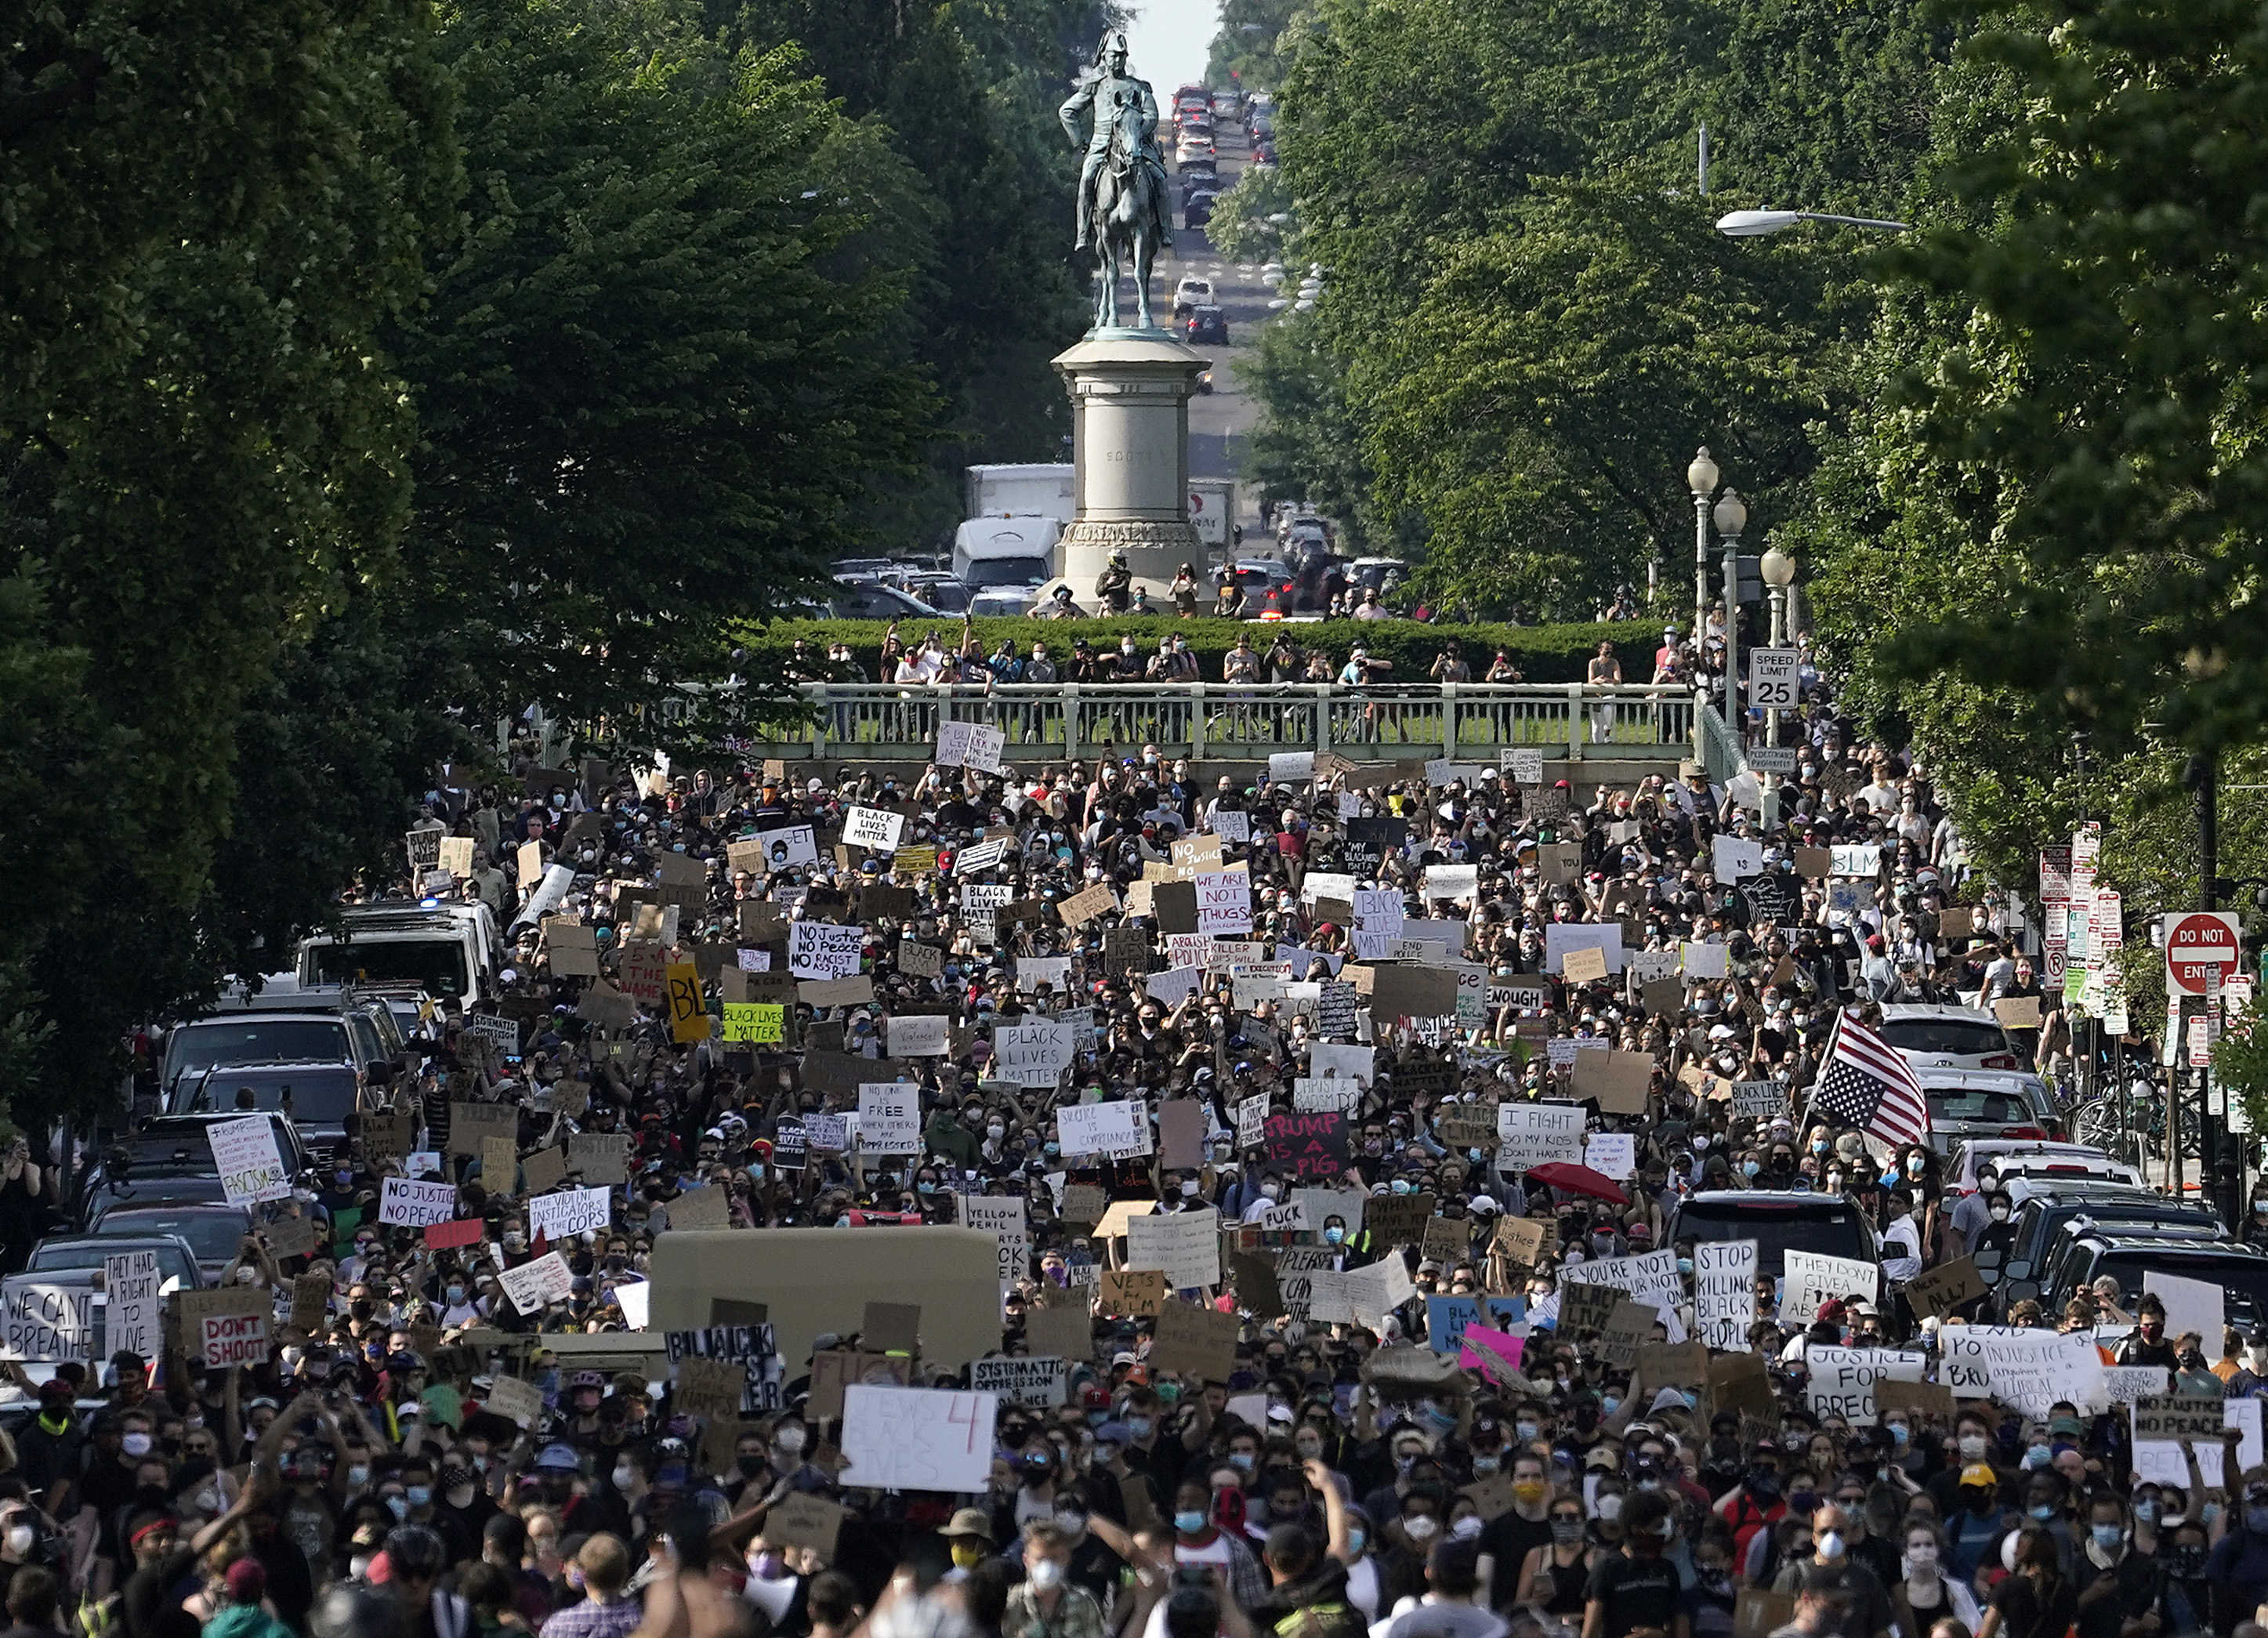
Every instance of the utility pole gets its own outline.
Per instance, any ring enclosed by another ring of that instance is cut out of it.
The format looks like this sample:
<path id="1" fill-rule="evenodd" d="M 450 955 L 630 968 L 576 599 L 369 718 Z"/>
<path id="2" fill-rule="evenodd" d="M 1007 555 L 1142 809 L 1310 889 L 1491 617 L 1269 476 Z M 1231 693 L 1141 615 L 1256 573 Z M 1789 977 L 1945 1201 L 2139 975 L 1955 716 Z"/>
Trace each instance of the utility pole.
<path id="1" fill-rule="evenodd" d="M 2199 854 L 2199 906 L 2205 911 L 2217 910 L 2218 827 L 2217 801 L 2218 773 L 2217 751 L 2193 757 L 2190 769 L 2196 796 Z M 2220 1135 L 2210 1106 L 2210 1067 L 2196 1071 L 2197 1115 L 2200 1137 L 2200 1191 L 2207 1203 L 2221 1212 L 2226 1223 L 2233 1228 L 2239 1220 L 2229 1213 L 2233 1203 L 2222 1201 L 2223 1182 L 2220 1170 Z M 2219 1007 L 2221 1003 L 2217 988 L 2207 997 L 2208 1007 Z"/>

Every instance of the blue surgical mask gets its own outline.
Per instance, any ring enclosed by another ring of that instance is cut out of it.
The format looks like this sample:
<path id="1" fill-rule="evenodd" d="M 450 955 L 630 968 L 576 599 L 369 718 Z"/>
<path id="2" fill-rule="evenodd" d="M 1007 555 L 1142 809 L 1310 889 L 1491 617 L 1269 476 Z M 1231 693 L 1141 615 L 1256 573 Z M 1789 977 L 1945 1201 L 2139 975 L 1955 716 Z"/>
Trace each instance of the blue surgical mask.
<path id="1" fill-rule="evenodd" d="M 1602 1398 L 1601 1404 L 1602 1416 L 1611 1418 L 1620 1406 L 1621 1401 L 1619 1398 L 1610 1396 Z"/>
<path id="2" fill-rule="evenodd" d="M 1411 1185 L 1406 1179 L 1395 1178 L 1390 1184 L 1391 1192 L 1397 1196 L 1406 1196 L 1411 1192 Z"/>
<path id="3" fill-rule="evenodd" d="M 1186 1534 L 1196 1534 L 1205 1527 L 1208 1516 L 1202 1510 L 1180 1510 L 1174 1515 L 1174 1522 L 1177 1531 Z"/>
<path id="4" fill-rule="evenodd" d="M 1742 1171 L 1744 1176 L 1749 1178 L 1753 1178 L 1758 1176 L 1760 1171 L 1760 1163 L 1755 1160 L 1751 1159 L 1742 1162 Z"/>
<path id="5" fill-rule="evenodd" d="M 2107 1552 L 2118 1547 L 2124 1538 L 2124 1529 L 2118 1524 L 2096 1524 L 2091 1527 L 2091 1536 L 2095 1545 Z"/>
<path id="6" fill-rule="evenodd" d="M 1692 1273 L 1694 1265 L 1692 1258 L 1681 1257 L 1677 1260 L 1677 1269 L 1681 1275 L 1689 1275 Z"/>
<path id="7" fill-rule="evenodd" d="M 1345 1230 L 1342 1226 L 1333 1225 L 1324 1228 L 1324 1238 L 1327 1244 L 1338 1245 L 1344 1243 L 1345 1236 Z"/>
<path id="8" fill-rule="evenodd" d="M 2057 1509 L 2051 1504 L 2038 1504 L 2031 1507 L 2029 1510 L 2029 1516 L 2037 1521 L 2045 1522 L 2051 1521 L 2056 1516 Z M 2268 1524 L 2264 1524 L 2264 1530 L 2268 1530 Z"/>
<path id="9" fill-rule="evenodd" d="M 1349 1553 L 1359 1554 L 1363 1551 L 1366 1539 L 1365 1531 L 1358 1526 L 1346 1531 Z"/>
<path id="10" fill-rule="evenodd" d="M 1148 1436 L 1152 1430 L 1153 1420 L 1147 1417 L 1128 1417 L 1126 1425 L 1132 1438 L 1138 1441 Z"/>

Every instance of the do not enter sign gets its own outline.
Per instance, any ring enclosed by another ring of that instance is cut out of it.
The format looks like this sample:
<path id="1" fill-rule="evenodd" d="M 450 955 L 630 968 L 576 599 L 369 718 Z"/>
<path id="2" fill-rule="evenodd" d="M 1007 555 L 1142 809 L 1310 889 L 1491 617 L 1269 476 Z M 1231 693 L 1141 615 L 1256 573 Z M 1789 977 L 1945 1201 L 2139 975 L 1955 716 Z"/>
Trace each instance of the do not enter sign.
<path id="1" fill-rule="evenodd" d="M 2169 987 L 2183 993 L 2203 996 L 2213 987 L 2215 972 L 2223 985 L 2241 969 L 2240 919 L 2236 912 L 2196 911 L 2166 915 L 2164 948 Z"/>

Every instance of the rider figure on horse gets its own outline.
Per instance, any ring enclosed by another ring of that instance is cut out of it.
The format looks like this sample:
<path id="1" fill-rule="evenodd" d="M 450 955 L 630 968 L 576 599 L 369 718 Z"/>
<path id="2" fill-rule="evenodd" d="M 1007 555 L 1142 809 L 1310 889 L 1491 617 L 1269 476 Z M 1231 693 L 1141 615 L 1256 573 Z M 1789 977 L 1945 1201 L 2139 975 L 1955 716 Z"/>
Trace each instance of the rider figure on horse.
<path id="1" fill-rule="evenodd" d="M 1160 112 L 1151 85 L 1126 73 L 1129 49 L 1125 33 L 1114 29 L 1102 35 L 1093 66 L 1081 74 L 1079 88 L 1059 110 L 1060 122 L 1074 145 L 1081 141 L 1079 118 L 1091 108 L 1094 115 L 1077 196 L 1077 247 L 1083 249 L 1094 243 L 1093 218 L 1098 177 L 1110 153 L 1113 131 L 1122 107 L 1136 107 L 1139 142 L 1137 163 L 1151 170 L 1156 184 L 1153 196 L 1158 202 L 1155 243 L 1170 247 L 1173 242 L 1170 222 L 1166 218 L 1164 201 L 1168 197 L 1164 155 L 1156 137 Z"/>

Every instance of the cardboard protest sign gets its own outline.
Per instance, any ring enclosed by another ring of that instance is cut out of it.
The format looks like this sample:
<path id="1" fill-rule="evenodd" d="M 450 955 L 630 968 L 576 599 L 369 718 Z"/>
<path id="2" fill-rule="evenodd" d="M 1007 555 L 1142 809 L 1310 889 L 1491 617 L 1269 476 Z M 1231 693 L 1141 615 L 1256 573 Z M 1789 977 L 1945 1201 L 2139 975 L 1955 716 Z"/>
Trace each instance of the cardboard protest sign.
<path id="1" fill-rule="evenodd" d="M 567 1189 L 532 1199 L 527 1205 L 529 1234 L 556 1241 L 590 1231 L 605 1229 L 611 1221 L 611 1196 L 608 1188 Z"/>
<path id="2" fill-rule="evenodd" d="M 1918 1414 L 1950 1419 L 1956 1413 L 1956 1402 L 1950 1388 L 1938 1383 L 1883 1378 L 1874 1384 L 1874 1404 L 1882 1414 L 1899 1408 Z"/>
<path id="3" fill-rule="evenodd" d="M 2137 1440 L 2189 1440 L 2219 1442 L 2225 1424 L 2222 1400 L 2184 1394 L 2135 1399 L 2132 1405 L 2132 1435 Z"/>
<path id="4" fill-rule="evenodd" d="M 711 1186 L 688 1191 L 668 1202 L 666 1208 L 670 1229 L 674 1230 L 723 1230 L 729 1225 L 728 1205 L 725 1190 Z"/>
<path id="5" fill-rule="evenodd" d="M 1081 1363 L 1094 1357 L 1092 1321 L 1084 1302 L 1074 1305 L 1037 1308 L 1027 1312 L 1026 1345 L 1035 1350 Z"/>
<path id="6" fill-rule="evenodd" d="M 1096 1301 L 1098 1313 L 1108 1317 L 1123 1317 L 1155 1315 L 1167 1298 L 1167 1275 L 1156 1269 L 1106 1269 L 1098 1270 Z"/>
<path id="7" fill-rule="evenodd" d="M 202 1359 L 207 1369 L 224 1369 L 233 1365 L 262 1363 L 270 1356 L 272 1299 L 264 1289 L 238 1286 L 203 1291 L 178 1293 L 175 1299 L 185 1353 Z"/>
<path id="8" fill-rule="evenodd" d="M 1572 1337 L 1583 1331 L 1602 1332 L 1617 1306 L 1627 1300 L 1627 1294 L 1619 1288 L 1562 1279 L 1557 1324 L 1558 1334 Z"/>
<path id="9" fill-rule="evenodd" d="M 1925 1354 L 1885 1348 L 1839 1347 L 1814 1343 L 1806 1345 L 1806 1364 L 1808 1374 L 1808 1400 L 1815 1416 L 1838 1415 L 1853 1425 L 1871 1424 L 1877 1420 L 1879 1410 L 1874 1390 L 1879 1381 L 1921 1382 L 1928 1360 Z"/>
<path id="10" fill-rule="evenodd" d="M 1966 1256 L 1926 1270 L 1905 1284 L 1907 1300 L 1918 1317 L 1950 1316 L 1964 1304 L 1986 1295 L 1986 1287 L 1973 1258 Z"/>
<path id="11" fill-rule="evenodd" d="M 868 1301 L 864 1306 L 859 1334 L 863 1347 L 886 1353 L 912 1354 L 917 1349 L 921 1312 L 920 1305 Z"/>
<path id="12" fill-rule="evenodd" d="M 580 1174 L 586 1186 L 618 1186 L 628 1182 L 630 1137 L 624 1133 L 577 1133 L 571 1135 L 566 1147 L 565 1160 L 567 1172 Z"/>
<path id="13" fill-rule="evenodd" d="M 1737 1590 L 1734 1622 L 1734 1638 L 1768 1638 L 1770 1634 L 1793 1624 L 1796 1619 L 1798 1599 L 1794 1594 L 1777 1592 L 1744 1585 Z"/>
<path id="14" fill-rule="evenodd" d="M 1573 1064 L 1572 1083 L 1575 1097 L 1594 1099 L 1603 1112 L 1643 1114 L 1655 1063 L 1652 1053 L 1610 1049 L 1578 1051 Z"/>
<path id="15" fill-rule="evenodd" d="M 762 1540 L 774 1548 L 806 1548 L 830 1563 L 834 1559 L 845 1510 L 839 1503 L 799 1491 L 792 1491 L 767 1510 L 761 1532 Z"/>
<path id="16" fill-rule="evenodd" d="M 1165 1274 L 1169 1287 L 1174 1290 L 1219 1283 L 1219 1213 L 1209 1207 L 1198 1211 L 1151 1214 L 1132 1219 L 1127 1225 L 1128 1249 L 1125 1266 L 1130 1269 L 1155 1269 Z"/>
<path id="17" fill-rule="evenodd" d="M 1756 1321 L 1756 1288 L 1759 1247 L 1756 1240 L 1724 1242 L 1700 1240 L 1693 1247 L 1695 1322 L 1702 1341 L 1710 1350 L 1734 1351 L 1747 1348 L 1749 1332 Z"/>
<path id="18" fill-rule="evenodd" d="M 1237 1316 L 1177 1301 L 1167 1301 L 1159 1312 L 1150 1363 L 1152 1370 L 1171 1371 L 1191 1379 L 1226 1383 L 1234 1369 L 1235 1349 L 1241 1324 Z"/>
<path id="19" fill-rule="evenodd" d="M 1659 1312 L 1650 1304 L 1623 1299 L 1610 1310 L 1601 1331 L 1601 1354 L 1609 1362 L 1626 1369 L 1635 1365 L 1639 1347 L 1649 1339 L 1653 1327 L 1659 1322 Z"/>
<path id="20" fill-rule="evenodd" d="M 149 1361 L 158 1358 L 162 1350 L 162 1303 L 157 1254 L 153 1250 L 107 1255 L 104 1261 L 107 1353 L 130 1351 Z"/>
<path id="21" fill-rule="evenodd" d="M 483 1408 L 525 1428 L 532 1426 L 544 1411 L 541 1391 L 532 1384 L 518 1378 L 498 1374 L 492 1380 Z"/>
<path id="22" fill-rule="evenodd" d="M 1706 1376 L 1712 1412 L 1729 1411 L 1770 1418 L 1777 1424 L 1778 1410 L 1765 1361 L 1756 1354 L 1746 1353 L 1712 1355 Z"/>
<path id="23" fill-rule="evenodd" d="M 1879 1294 L 1880 1267 L 1877 1264 L 1790 1249 L 1784 1253 L 1785 1284 L 1782 1313 L 1810 1317 L 1823 1302 L 1858 1295 L 1872 1302 Z"/>
<path id="24" fill-rule="evenodd" d="M 92 1288 L 45 1283 L 36 1275 L 14 1275 L 0 1283 L 0 1359 L 21 1361 L 91 1362 L 93 1326 Z"/>
<path id="25" fill-rule="evenodd" d="M 571 1295 L 573 1277 L 559 1251 L 553 1251 L 524 1265 L 500 1270 L 498 1279 L 515 1311 L 523 1316 L 539 1316 L 548 1303 L 566 1300 Z"/>
<path id="26" fill-rule="evenodd" d="M 515 1105 L 453 1101 L 449 1106 L 450 1131 L 446 1154 L 477 1158 L 483 1155 L 483 1141 L 492 1136 L 516 1141 L 519 1111 Z"/>
<path id="27" fill-rule="evenodd" d="M 567 1169 L 561 1147 L 553 1147 L 539 1151 L 526 1157 L 520 1163 L 524 1185 L 531 1195 L 548 1192 L 563 1180 Z"/>

